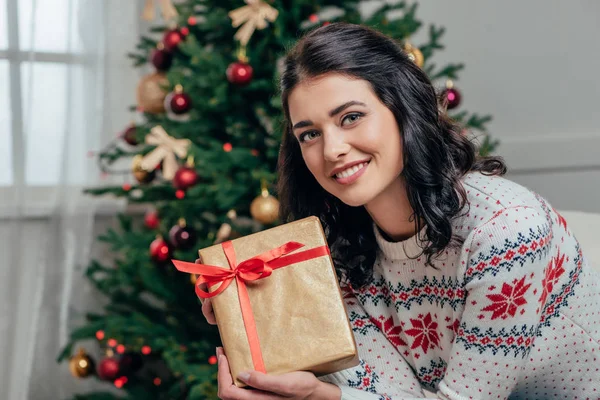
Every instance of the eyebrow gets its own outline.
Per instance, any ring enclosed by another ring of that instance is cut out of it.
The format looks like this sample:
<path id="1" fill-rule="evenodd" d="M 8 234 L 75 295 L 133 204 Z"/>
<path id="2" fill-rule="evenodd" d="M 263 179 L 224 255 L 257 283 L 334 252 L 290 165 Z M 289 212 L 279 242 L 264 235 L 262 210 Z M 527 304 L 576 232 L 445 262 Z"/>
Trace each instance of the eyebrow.
<path id="1" fill-rule="evenodd" d="M 352 100 L 345 103 L 333 109 L 329 112 L 329 116 L 332 117 L 340 113 L 347 108 L 354 105 L 358 105 L 366 107 L 366 104 L 359 101 Z M 293 130 L 305 127 L 314 125 L 313 121 L 307 120 L 303 120 L 293 125 Z"/>

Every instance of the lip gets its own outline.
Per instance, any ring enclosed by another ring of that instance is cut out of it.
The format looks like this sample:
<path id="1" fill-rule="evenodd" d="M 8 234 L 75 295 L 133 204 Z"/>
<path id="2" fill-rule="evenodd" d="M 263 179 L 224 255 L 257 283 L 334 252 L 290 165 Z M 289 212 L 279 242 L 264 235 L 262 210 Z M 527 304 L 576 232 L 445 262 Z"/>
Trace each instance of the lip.
<path id="1" fill-rule="evenodd" d="M 370 159 L 363 159 L 365 160 L 360 160 L 351 162 L 344 165 L 340 167 L 336 168 L 330 173 L 330 177 L 331 177 L 335 179 L 336 174 L 356 165 L 363 163 L 368 163 L 372 160 Z"/>
<path id="2" fill-rule="evenodd" d="M 347 185 L 353 183 L 361 177 L 369 166 L 370 160 L 366 160 L 368 161 L 362 161 L 358 163 L 352 163 L 348 164 L 348 167 L 345 167 L 338 171 L 342 171 L 345 169 L 350 167 L 364 162 L 365 164 L 362 168 L 352 175 L 348 177 L 342 178 L 336 177 L 334 174 L 332 177 L 336 182 L 343 185 Z"/>

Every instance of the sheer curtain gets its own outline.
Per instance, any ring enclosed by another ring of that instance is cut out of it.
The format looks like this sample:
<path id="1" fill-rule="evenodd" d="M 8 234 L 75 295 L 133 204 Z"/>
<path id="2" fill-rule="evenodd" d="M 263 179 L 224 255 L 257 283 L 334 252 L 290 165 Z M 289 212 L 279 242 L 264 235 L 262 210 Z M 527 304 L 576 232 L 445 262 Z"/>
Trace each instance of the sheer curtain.
<path id="1" fill-rule="evenodd" d="M 70 376 L 67 364 L 56 364 L 55 359 L 74 325 L 79 323 L 84 312 L 98 306 L 98 299 L 82 276 L 97 234 L 94 229 L 99 211 L 107 207 L 113 213 L 123 205 L 111 200 L 102 203 L 81 193 L 84 187 L 109 184 L 112 178 L 102 178 L 90 153 L 114 138 L 132 119 L 127 107 L 135 102 L 134 89 L 139 76 L 126 58 L 126 52 L 133 49 L 139 34 L 140 1 L 104 0 L 0 0 L 0 398 L 13 400 L 30 399 L 62 399 L 92 387 L 93 380 L 78 380 Z"/>

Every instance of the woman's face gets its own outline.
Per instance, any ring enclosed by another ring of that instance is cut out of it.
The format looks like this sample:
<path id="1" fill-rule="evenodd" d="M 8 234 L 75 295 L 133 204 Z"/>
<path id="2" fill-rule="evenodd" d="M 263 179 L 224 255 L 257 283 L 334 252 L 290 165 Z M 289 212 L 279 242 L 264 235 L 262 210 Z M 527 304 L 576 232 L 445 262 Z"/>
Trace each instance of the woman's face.
<path id="1" fill-rule="evenodd" d="M 398 177 L 403 168 L 401 139 L 398 125 L 393 114 L 377 97 L 367 81 L 351 78 L 337 74 L 328 74 L 302 82 L 291 91 L 288 101 L 290 117 L 294 136 L 299 142 L 303 158 L 309 170 L 323 188 L 346 204 L 352 206 L 364 206 L 385 192 L 392 183 L 399 182 Z"/>

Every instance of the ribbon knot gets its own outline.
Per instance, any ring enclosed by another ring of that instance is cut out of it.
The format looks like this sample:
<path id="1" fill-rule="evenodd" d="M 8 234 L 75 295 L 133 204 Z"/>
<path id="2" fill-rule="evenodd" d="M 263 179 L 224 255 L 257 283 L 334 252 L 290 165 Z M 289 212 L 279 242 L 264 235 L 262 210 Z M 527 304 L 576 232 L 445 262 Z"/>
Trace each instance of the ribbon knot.
<path id="1" fill-rule="evenodd" d="M 265 278 L 271 275 L 273 270 L 261 259 L 252 258 L 241 263 L 236 267 L 234 271 L 235 275 L 246 282 L 253 281 Z"/>

